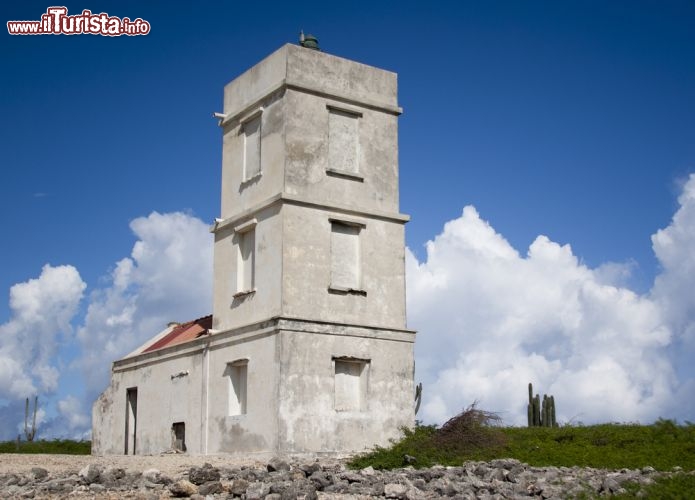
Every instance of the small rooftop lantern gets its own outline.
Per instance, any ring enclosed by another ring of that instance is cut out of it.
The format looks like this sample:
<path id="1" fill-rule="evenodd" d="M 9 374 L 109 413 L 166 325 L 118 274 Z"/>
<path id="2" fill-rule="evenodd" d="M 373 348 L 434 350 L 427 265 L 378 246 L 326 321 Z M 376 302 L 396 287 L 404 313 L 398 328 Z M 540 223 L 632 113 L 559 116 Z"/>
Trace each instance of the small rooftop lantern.
<path id="1" fill-rule="evenodd" d="M 310 34 L 305 35 L 302 29 L 300 33 L 299 43 L 303 47 L 308 48 L 314 50 L 320 51 L 318 40 L 316 37 Z"/>

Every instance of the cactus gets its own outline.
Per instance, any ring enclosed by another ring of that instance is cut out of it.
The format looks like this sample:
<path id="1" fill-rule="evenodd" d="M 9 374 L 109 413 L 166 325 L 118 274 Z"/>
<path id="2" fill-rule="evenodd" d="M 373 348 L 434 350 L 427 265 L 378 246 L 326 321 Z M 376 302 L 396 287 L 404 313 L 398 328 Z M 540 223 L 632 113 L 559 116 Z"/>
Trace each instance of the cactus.
<path id="1" fill-rule="evenodd" d="M 34 402 L 33 416 L 31 430 L 28 425 L 29 415 L 29 398 L 26 398 L 25 409 L 25 415 L 24 430 L 27 442 L 32 442 L 36 434 L 36 420 L 37 408 L 38 396 L 36 396 Z"/>
<path id="2" fill-rule="evenodd" d="M 528 385 L 528 398 L 529 402 L 527 406 L 527 419 L 529 427 L 557 427 L 555 403 L 554 396 L 549 396 L 544 394 L 542 403 L 539 394 L 533 395 L 533 388 L 531 382 Z"/>
<path id="3" fill-rule="evenodd" d="M 528 427 L 534 426 L 534 410 L 532 390 L 532 385 L 530 382 L 528 385 L 528 396 L 527 415 Z"/>
<path id="4" fill-rule="evenodd" d="M 418 412 L 420 407 L 422 395 L 422 384 L 421 382 L 417 384 L 415 394 L 415 410 L 414 412 L 416 416 Z"/>

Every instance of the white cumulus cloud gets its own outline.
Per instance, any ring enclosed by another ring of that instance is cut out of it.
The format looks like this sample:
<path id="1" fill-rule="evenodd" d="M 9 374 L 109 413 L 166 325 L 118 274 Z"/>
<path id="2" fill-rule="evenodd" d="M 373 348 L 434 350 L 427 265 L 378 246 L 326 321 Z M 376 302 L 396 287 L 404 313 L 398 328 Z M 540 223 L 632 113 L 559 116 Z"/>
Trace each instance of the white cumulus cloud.
<path id="1" fill-rule="evenodd" d="M 86 411 L 84 406 L 78 398 L 71 394 L 57 402 L 57 408 L 61 425 L 61 430 L 64 437 L 73 437 L 88 438 L 91 434 L 91 407 Z"/>
<path id="2" fill-rule="evenodd" d="M 695 279 L 695 176 L 690 177 L 679 200 L 680 207 L 669 226 L 653 235 L 653 247 L 662 268 L 650 293 L 641 295 L 623 286 L 634 264 L 607 263 L 593 270 L 580 262 L 569 245 L 561 245 L 539 235 L 522 256 L 469 205 L 458 218 L 447 223 L 442 232 L 426 244 L 427 258 L 421 263 L 409 250 L 406 258 L 409 326 L 419 330 L 416 346 L 417 377 L 424 381 L 424 402 L 419 417 L 427 421 L 441 422 L 477 399 L 485 409 L 499 411 L 507 423 L 524 425 L 526 419 L 527 383 L 534 382 L 535 391 L 555 395 L 560 421 L 652 421 L 659 417 L 692 418 L 693 402 L 685 396 L 692 388 L 692 372 L 688 372 L 686 357 L 692 359 L 695 336 L 695 301 L 691 286 Z M 677 344 L 687 347 L 689 356 L 678 355 Z"/>
<path id="3" fill-rule="evenodd" d="M 695 282 L 695 174 L 691 174 L 684 184 L 678 201 L 680 206 L 668 227 L 660 230 L 652 236 L 653 249 L 663 269 L 657 277 L 651 293 L 652 298 L 664 313 L 665 318 L 674 333 L 674 341 L 670 347 L 670 358 L 681 382 L 674 404 L 675 410 L 685 414 L 689 420 L 693 420 L 695 413 L 695 368 L 692 361 L 695 356 Z"/>
<path id="4" fill-rule="evenodd" d="M 662 267 L 662 271 L 655 281 L 653 296 L 667 314 L 669 321 L 679 334 L 679 338 L 693 349 L 695 340 L 695 294 L 693 288 L 695 273 L 695 174 L 692 174 L 684 186 L 679 200 L 680 207 L 674 216 L 670 225 L 652 236 L 653 249 Z"/>
<path id="5" fill-rule="evenodd" d="M 137 218 L 129 225 L 138 239 L 132 249 L 131 255 L 117 262 L 111 274 L 109 285 L 91 293 L 85 319 L 77 334 L 82 354 L 77 362 L 83 371 L 89 403 L 108 384 L 111 363 L 163 330 L 169 321 L 184 321 L 212 313 L 212 238 L 207 225 L 197 218 L 180 212 L 161 214 L 153 211 L 149 216 Z"/>
<path id="6" fill-rule="evenodd" d="M 76 314 L 86 286 L 76 269 L 71 266 L 52 266 L 48 264 L 43 267 L 39 277 L 12 286 L 10 290 L 10 305 L 11 315 L 8 321 L 0 326 L 0 401 L 4 402 L 0 408 L 0 419 L 10 425 L 0 428 L 0 439 L 16 438 L 15 427 L 23 434 L 24 424 L 24 400 L 39 395 L 42 402 L 43 396 L 53 394 L 58 388 L 61 362 L 57 355 L 61 345 L 73 341 L 71 322 Z M 45 419 L 45 411 L 40 407 L 37 413 L 37 421 L 40 425 Z"/>
<path id="7" fill-rule="evenodd" d="M 10 302 L 11 316 L 8 322 L 0 325 L 0 398 L 10 400 L 23 399 L 39 393 L 53 393 L 57 388 L 59 373 L 55 358 L 60 342 L 70 342 L 72 329 L 71 322 L 76 313 L 86 285 L 75 268 L 71 266 L 53 266 L 46 264 L 39 277 L 12 286 L 10 290 Z"/>

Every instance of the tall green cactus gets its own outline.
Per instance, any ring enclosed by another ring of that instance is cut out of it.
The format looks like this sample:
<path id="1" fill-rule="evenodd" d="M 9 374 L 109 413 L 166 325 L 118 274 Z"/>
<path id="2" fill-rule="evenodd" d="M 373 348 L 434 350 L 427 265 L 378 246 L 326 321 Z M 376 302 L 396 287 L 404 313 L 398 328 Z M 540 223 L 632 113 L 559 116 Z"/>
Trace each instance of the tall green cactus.
<path id="1" fill-rule="evenodd" d="M 33 418 L 31 428 L 30 428 L 28 424 L 29 416 L 29 398 L 26 398 L 25 411 L 25 418 L 24 427 L 26 439 L 28 442 L 32 442 L 36 434 L 36 420 L 37 408 L 38 396 L 36 396 L 34 400 Z"/>
<path id="2" fill-rule="evenodd" d="M 531 382 L 528 385 L 528 398 L 529 402 L 527 406 L 527 419 L 529 427 L 557 427 L 555 404 L 554 396 L 543 395 L 542 404 L 539 394 L 533 395 L 533 388 Z"/>
<path id="3" fill-rule="evenodd" d="M 420 382 L 416 387 L 415 395 L 414 399 L 415 401 L 415 408 L 414 413 L 416 416 L 418 412 L 420 407 L 422 396 L 422 383 Z"/>
<path id="4" fill-rule="evenodd" d="M 527 415 L 528 427 L 534 427 L 534 403 L 532 389 L 532 385 L 530 382 L 528 385 L 528 396 Z"/>

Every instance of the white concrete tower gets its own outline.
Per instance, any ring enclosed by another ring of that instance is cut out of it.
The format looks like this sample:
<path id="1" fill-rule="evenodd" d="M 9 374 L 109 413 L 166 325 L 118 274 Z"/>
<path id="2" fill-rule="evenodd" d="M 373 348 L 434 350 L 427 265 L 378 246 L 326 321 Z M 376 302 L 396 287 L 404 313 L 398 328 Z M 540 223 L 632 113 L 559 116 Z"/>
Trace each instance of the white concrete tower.
<path id="1" fill-rule="evenodd" d="M 397 88 L 396 74 L 299 46 L 287 44 L 224 87 L 221 218 L 214 224 L 214 315 L 172 325 L 113 365 L 110 385 L 93 405 L 93 454 L 150 454 L 172 449 L 193 453 L 342 454 L 389 443 L 402 427 L 414 424 L 413 351 L 415 332 L 406 328 L 404 261 L 404 225 L 409 218 L 398 212 Z"/>
<path id="2" fill-rule="evenodd" d="M 399 213 L 397 119 L 402 111 L 397 102 L 397 74 L 298 46 L 287 44 L 224 87 L 224 99 L 221 221 L 214 229 L 215 236 L 213 328 L 217 331 L 254 331 L 267 346 L 267 357 L 255 365 L 253 357 L 239 354 L 239 359 L 247 360 L 246 422 L 220 425 L 221 435 L 236 430 L 255 435 L 258 419 L 251 417 L 255 397 L 268 419 L 277 421 L 277 428 L 267 437 L 279 451 L 351 451 L 385 442 L 396 435 L 400 426 L 413 424 L 413 331 L 406 329 L 404 258 L 404 226 L 409 217 Z M 259 333 L 272 328 L 269 338 Z"/>

